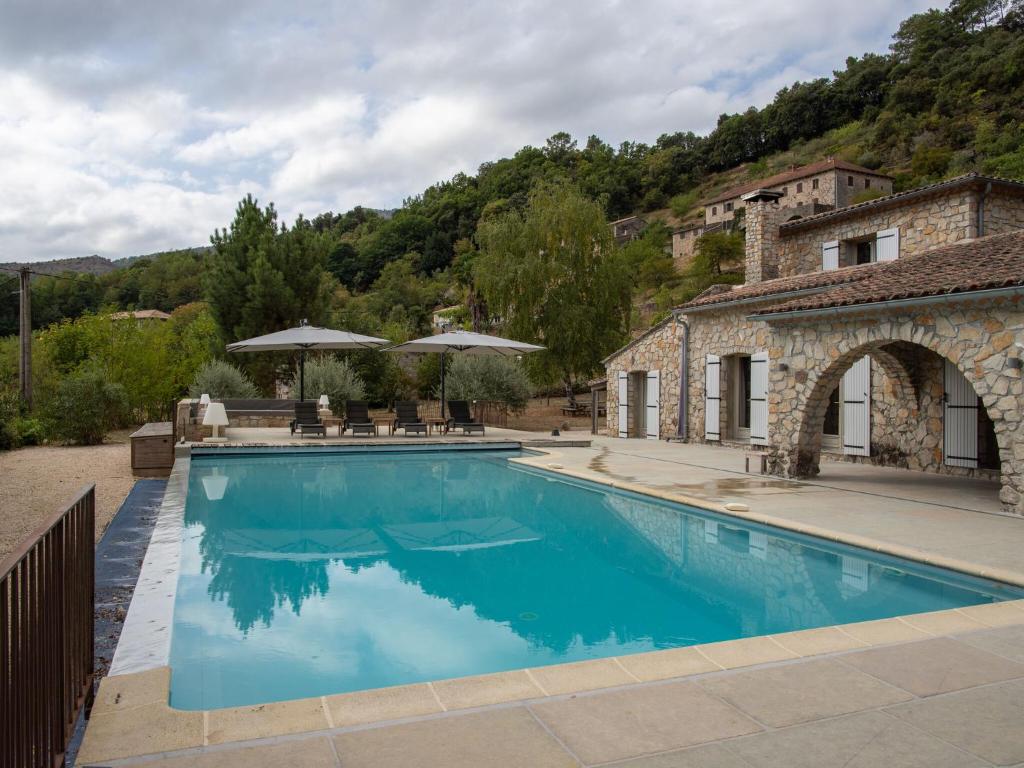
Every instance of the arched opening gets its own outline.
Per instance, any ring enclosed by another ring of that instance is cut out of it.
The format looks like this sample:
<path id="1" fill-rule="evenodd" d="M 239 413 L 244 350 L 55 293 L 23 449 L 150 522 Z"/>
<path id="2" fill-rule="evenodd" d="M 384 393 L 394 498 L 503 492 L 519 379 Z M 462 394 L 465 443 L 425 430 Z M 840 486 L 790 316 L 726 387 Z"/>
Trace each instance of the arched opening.
<path id="1" fill-rule="evenodd" d="M 835 451 L 829 443 L 829 432 L 836 431 L 837 407 L 852 412 L 844 397 L 844 380 L 866 357 L 872 365 L 868 388 L 867 449 L 852 460 L 929 472 L 998 478 L 1011 497 L 1020 478 L 1012 477 L 1012 429 L 1006 424 L 985 378 L 978 376 L 973 365 L 958 364 L 927 346 L 904 340 L 881 339 L 859 343 L 852 342 L 810 379 L 805 401 L 795 405 L 798 427 L 795 445 L 791 446 L 787 474 L 807 478 L 819 474 L 822 451 Z"/>

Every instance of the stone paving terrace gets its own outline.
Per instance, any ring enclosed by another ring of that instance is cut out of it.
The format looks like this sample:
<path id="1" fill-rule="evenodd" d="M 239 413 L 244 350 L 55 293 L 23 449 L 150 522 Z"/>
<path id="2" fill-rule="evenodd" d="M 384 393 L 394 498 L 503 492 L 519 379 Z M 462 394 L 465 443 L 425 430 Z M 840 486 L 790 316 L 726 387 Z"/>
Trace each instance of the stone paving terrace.
<path id="1" fill-rule="evenodd" d="M 610 764 L 650 768 L 684 767 L 711 768 L 830 766 L 1024 766 L 1024 600 L 587 662 L 230 710 L 183 712 L 167 708 L 167 668 L 104 679 L 80 758 L 79 765 L 142 765 L 214 767 L 307 766 L 588 766 Z M 594 438 L 593 447 L 552 446 L 530 461 L 542 467 L 694 501 L 717 510 L 727 503 L 747 505 L 750 516 L 762 515 L 793 527 L 816 526 L 843 540 L 873 541 L 929 559 L 956 560 L 975 572 L 1001 572 L 1023 584 L 1024 519 L 999 515 L 995 483 L 849 464 L 825 464 L 816 483 L 798 483 L 742 473 L 742 452 L 725 448 Z"/>

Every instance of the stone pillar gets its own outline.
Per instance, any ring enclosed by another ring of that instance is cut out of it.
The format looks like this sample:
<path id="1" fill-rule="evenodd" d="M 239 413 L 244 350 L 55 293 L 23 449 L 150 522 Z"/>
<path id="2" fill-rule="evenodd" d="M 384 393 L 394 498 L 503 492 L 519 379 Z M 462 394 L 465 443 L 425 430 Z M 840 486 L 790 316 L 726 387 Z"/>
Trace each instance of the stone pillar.
<path id="1" fill-rule="evenodd" d="M 778 277 L 778 257 L 777 248 L 779 233 L 777 201 L 782 194 L 769 190 L 756 190 L 741 197 L 745 203 L 746 228 L 745 233 L 745 283 L 749 285 Z"/>

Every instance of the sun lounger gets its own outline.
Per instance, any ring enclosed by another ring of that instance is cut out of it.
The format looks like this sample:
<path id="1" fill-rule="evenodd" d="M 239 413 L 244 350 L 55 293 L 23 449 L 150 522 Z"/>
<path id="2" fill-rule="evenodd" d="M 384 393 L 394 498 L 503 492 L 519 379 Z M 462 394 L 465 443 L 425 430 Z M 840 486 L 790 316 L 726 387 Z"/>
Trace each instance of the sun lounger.
<path id="1" fill-rule="evenodd" d="M 306 434 L 318 434 L 326 438 L 326 427 L 321 421 L 318 414 L 316 401 L 297 401 L 294 406 L 295 417 L 290 424 L 290 431 L 293 436 L 297 431 L 302 438 Z"/>
<path id="2" fill-rule="evenodd" d="M 372 420 L 369 415 L 368 404 L 364 401 L 346 401 L 345 418 L 342 430 L 343 432 L 351 429 L 353 436 L 357 434 L 376 435 L 376 428 Z"/>
<path id="3" fill-rule="evenodd" d="M 474 432 L 485 433 L 485 429 L 482 423 L 474 421 L 471 414 L 468 401 L 458 400 L 448 402 L 448 407 L 450 415 L 449 422 L 449 429 L 462 429 L 464 434 L 471 434 Z"/>
<path id="4" fill-rule="evenodd" d="M 392 431 L 395 432 L 399 429 L 403 429 L 407 435 L 411 433 L 427 436 L 427 424 L 421 420 L 418 414 L 418 405 L 417 401 L 396 401 L 395 406 L 396 416 Z"/>

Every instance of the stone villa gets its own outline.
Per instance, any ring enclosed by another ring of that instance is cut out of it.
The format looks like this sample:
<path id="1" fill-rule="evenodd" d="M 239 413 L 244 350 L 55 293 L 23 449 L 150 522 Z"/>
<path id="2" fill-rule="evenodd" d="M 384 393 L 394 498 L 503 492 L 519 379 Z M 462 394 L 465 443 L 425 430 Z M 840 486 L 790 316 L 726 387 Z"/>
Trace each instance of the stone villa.
<path id="1" fill-rule="evenodd" d="M 783 204 L 781 189 L 757 189 L 745 191 L 746 284 L 712 287 L 606 359 L 608 432 L 624 438 L 673 439 L 744 446 L 761 453 L 767 472 L 804 478 L 817 473 L 821 456 L 935 472 L 996 476 L 1002 481 L 1000 498 L 1006 511 L 1024 515 L 1024 414 L 1022 410 L 1022 360 L 1024 356 L 1024 183 L 974 174 L 797 219 Z"/>
<path id="2" fill-rule="evenodd" d="M 704 234 L 717 231 L 728 231 L 742 224 L 741 212 L 746 208 L 745 194 L 755 190 L 765 190 L 779 194 L 778 206 L 786 209 L 789 217 L 804 217 L 849 206 L 861 195 L 873 192 L 877 196 L 891 194 L 893 181 L 891 177 L 852 163 L 830 157 L 823 161 L 799 167 L 794 166 L 790 170 L 729 189 L 705 202 L 704 221 L 679 228 L 673 232 L 672 249 L 673 259 L 678 267 L 686 263 L 693 257 L 696 240 Z"/>

